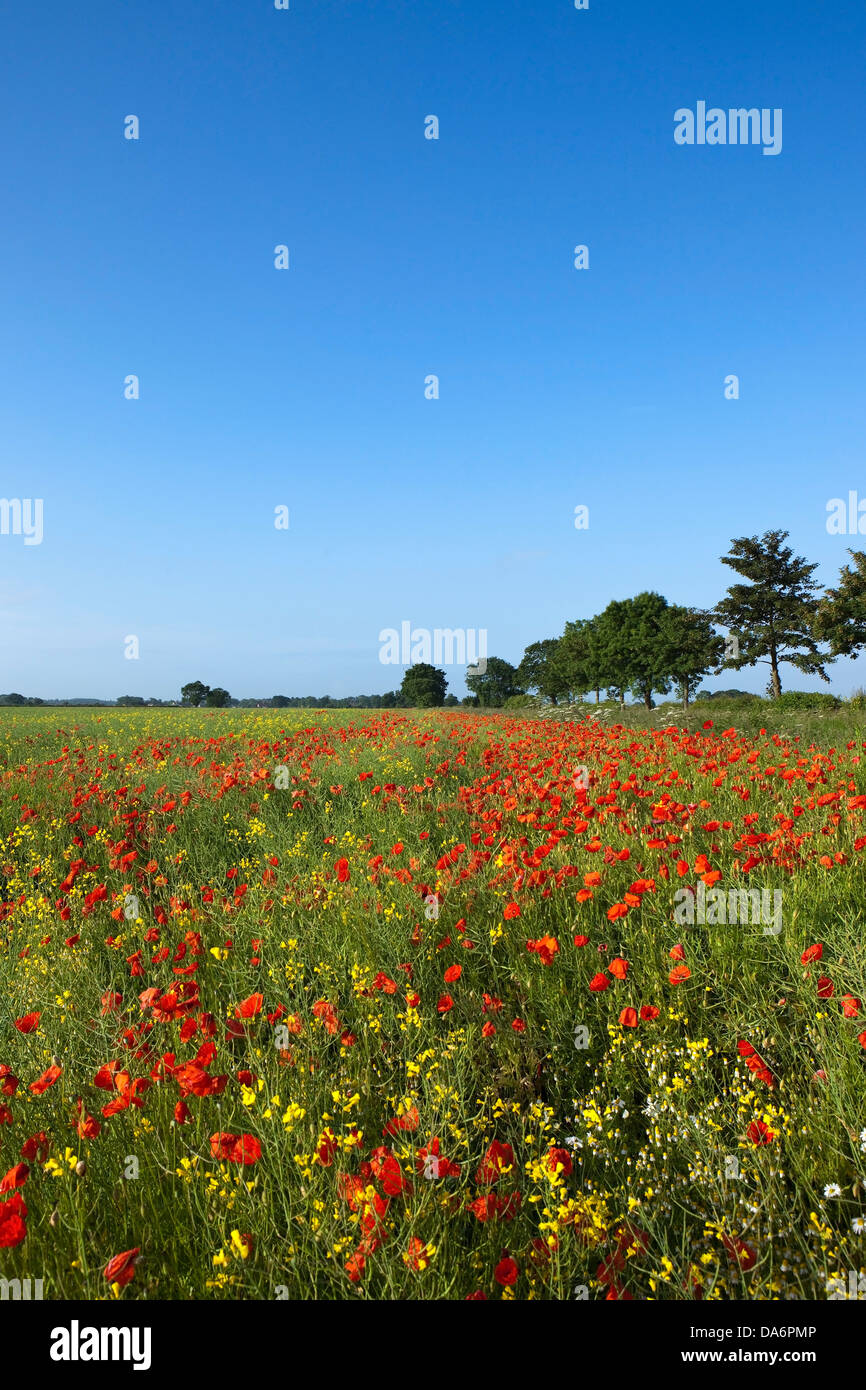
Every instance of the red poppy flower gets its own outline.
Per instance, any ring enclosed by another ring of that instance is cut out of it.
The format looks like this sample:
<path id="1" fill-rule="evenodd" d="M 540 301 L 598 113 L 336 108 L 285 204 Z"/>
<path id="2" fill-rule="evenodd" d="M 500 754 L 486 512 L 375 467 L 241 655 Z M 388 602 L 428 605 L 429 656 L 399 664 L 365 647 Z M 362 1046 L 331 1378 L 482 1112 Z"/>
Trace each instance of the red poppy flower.
<path id="1" fill-rule="evenodd" d="M 747 1137 L 751 1143 L 757 1146 L 765 1145 L 769 1145 L 775 1136 L 775 1133 L 762 1121 L 754 1121 L 748 1126 L 747 1133 Z"/>
<path id="2" fill-rule="evenodd" d="M 563 1148 L 552 1147 L 547 1153 L 546 1164 L 551 1173 L 561 1172 L 564 1177 L 570 1176 L 573 1170 L 573 1161 L 567 1149 Z"/>
<path id="3" fill-rule="evenodd" d="M 30 1084 L 29 1089 L 35 1094 L 40 1095 L 56 1083 L 62 1072 L 62 1067 L 58 1065 L 54 1064 L 47 1069 L 37 1080 Z"/>
<path id="4" fill-rule="evenodd" d="M 112 1284 L 117 1284 L 122 1287 L 130 1283 L 134 1276 L 136 1265 L 140 1251 L 139 1246 L 111 1257 L 104 1271 L 104 1277 Z"/>
<path id="5" fill-rule="evenodd" d="M 504 1287 L 508 1287 L 515 1284 L 519 1275 L 519 1268 L 516 1262 L 510 1257 L 504 1257 L 497 1265 L 494 1271 L 494 1277 L 497 1283 Z"/>
<path id="6" fill-rule="evenodd" d="M 8 1171 L 0 1182 L 0 1194 L 6 1193 L 24 1185 L 30 1173 L 30 1169 L 27 1163 L 21 1162 L 16 1165 Z"/>
<path id="7" fill-rule="evenodd" d="M 37 1029 L 41 1018 L 41 1013 L 37 1011 L 29 1013 L 19 1018 L 14 1020 L 14 1026 L 21 1034 L 27 1034 Z"/>
<path id="8" fill-rule="evenodd" d="M 253 993 L 235 1007 L 235 1016 L 239 1018 L 251 1018 L 256 1016 L 261 1012 L 263 1004 L 263 995 L 259 993 Z"/>
<path id="9" fill-rule="evenodd" d="M 261 1144 L 254 1136 L 247 1134 L 238 1136 L 225 1133 L 215 1133 L 210 1138 L 211 1153 L 218 1159 L 234 1163 L 246 1165 L 254 1164 L 261 1156 Z"/>
<path id="10" fill-rule="evenodd" d="M 27 1215 L 27 1208 L 19 1192 L 15 1191 L 11 1196 L 0 1202 L 0 1248 L 12 1248 L 22 1243 L 26 1237 L 27 1231 L 25 1219 Z"/>

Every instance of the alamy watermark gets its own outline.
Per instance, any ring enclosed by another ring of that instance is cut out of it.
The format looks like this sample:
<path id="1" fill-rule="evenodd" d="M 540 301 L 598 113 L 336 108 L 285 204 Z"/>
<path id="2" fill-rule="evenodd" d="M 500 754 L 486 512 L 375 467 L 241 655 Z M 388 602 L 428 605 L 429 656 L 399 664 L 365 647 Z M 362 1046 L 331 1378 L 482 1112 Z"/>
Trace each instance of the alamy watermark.
<path id="1" fill-rule="evenodd" d="M 43 1300 L 44 1278 L 32 1279 L 28 1276 L 22 1280 L 17 1278 L 12 1279 L 0 1278 L 0 1300 L 5 1301 L 10 1299 L 17 1301 Z"/>
<path id="2" fill-rule="evenodd" d="M 24 545 L 40 545 L 43 538 L 43 499 L 0 498 L 0 535 L 24 535 Z"/>
<path id="3" fill-rule="evenodd" d="M 851 535 L 866 534 L 866 498 L 859 500 L 857 490 L 849 490 L 847 500 L 840 498 L 829 499 L 826 505 L 827 516 L 826 529 L 830 535 Z"/>
<path id="4" fill-rule="evenodd" d="M 779 935 L 782 929 L 782 890 L 758 889 L 723 889 L 716 887 L 709 888 L 699 879 L 696 891 L 689 888 L 678 889 L 675 894 L 674 921 L 680 925 L 748 924 L 764 924 L 764 935 Z"/>
<path id="5" fill-rule="evenodd" d="M 674 114 L 674 141 L 679 145 L 729 145 L 762 144 L 764 155 L 778 155 L 782 149 L 782 108 L 776 108 L 708 108 L 705 100 L 698 100 L 695 112 L 688 108 L 678 108 Z"/>
<path id="6" fill-rule="evenodd" d="M 416 663 L 473 667 L 473 674 L 483 675 L 487 671 L 487 629 L 434 629 L 413 629 L 410 621 L 402 621 L 400 629 L 382 629 L 379 634 L 379 659 L 382 664 L 410 666 Z"/>

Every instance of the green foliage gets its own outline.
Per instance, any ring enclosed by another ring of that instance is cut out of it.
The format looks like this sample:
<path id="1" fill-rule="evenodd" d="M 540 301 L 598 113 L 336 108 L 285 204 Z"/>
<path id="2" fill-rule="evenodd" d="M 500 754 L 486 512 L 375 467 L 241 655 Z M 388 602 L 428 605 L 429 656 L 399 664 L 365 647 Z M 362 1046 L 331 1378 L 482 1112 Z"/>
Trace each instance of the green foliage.
<path id="1" fill-rule="evenodd" d="M 404 675 L 400 691 L 400 704 L 406 707 L 425 708 L 440 706 L 444 704 L 447 687 L 447 679 L 445 672 L 428 663 L 418 663 L 408 668 Z"/>
<path id="2" fill-rule="evenodd" d="M 570 688 L 562 658 L 561 639 L 551 638 L 534 642 L 527 647 L 517 671 L 516 680 L 525 691 L 533 690 L 554 704 L 569 693 Z"/>
<path id="3" fill-rule="evenodd" d="M 847 565 L 841 568 L 838 589 L 828 589 L 819 604 L 815 624 L 815 634 L 820 640 L 829 642 L 832 656 L 850 656 L 866 646 L 866 552 L 848 550 L 855 564 L 853 569 Z"/>
<path id="4" fill-rule="evenodd" d="M 466 684 L 470 691 L 476 695 L 481 706 L 501 708 L 512 695 L 522 693 L 517 670 L 512 664 L 499 657 L 488 657 L 486 661 L 486 669 L 476 674 L 471 673 L 472 668 L 467 669 Z"/>
<path id="5" fill-rule="evenodd" d="M 181 698 L 182 704 L 195 707 L 199 707 L 204 703 L 211 688 L 198 681 L 194 681 L 188 683 L 181 688 Z"/>
<path id="6" fill-rule="evenodd" d="M 835 710 L 841 708 L 842 701 L 837 697 L 829 693 L 821 692 L 788 691 L 783 693 L 774 701 L 774 705 L 781 710 Z"/>
<path id="7" fill-rule="evenodd" d="M 715 620 L 729 628 L 738 638 L 739 652 L 723 661 L 725 668 L 740 669 L 763 661 L 770 666 L 773 693 L 777 698 L 781 693 L 779 663 L 788 663 L 805 674 L 816 674 L 829 683 L 824 666 L 832 657 L 822 656 L 816 640 L 817 586 L 812 576 L 817 564 L 809 564 L 784 544 L 788 531 L 772 530 L 759 537 L 741 537 L 733 541 L 729 555 L 721 561 L 746 579 L 749 583 L 732 585 L 714 611 Z"/>
<path id="8" fill-rule="evenodd" d="M 209 690 L 205 698 L 204 704 L 209 707 L 226 707 L 230 704 L 231 697 L 228 691 L 220 687 L 217 687 Z"/>

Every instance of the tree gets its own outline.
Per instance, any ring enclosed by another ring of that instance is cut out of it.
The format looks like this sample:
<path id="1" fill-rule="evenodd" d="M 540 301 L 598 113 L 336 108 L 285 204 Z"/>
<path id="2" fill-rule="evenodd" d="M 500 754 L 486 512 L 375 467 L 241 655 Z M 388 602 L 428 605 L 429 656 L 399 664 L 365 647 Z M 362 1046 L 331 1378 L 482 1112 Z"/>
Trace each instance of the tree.
<path id="1" fill-rule="evenodd" d="M 416 663 L 408 668 L 404 674 L 400 690 L 401 704 L 408 707 L 425 708 L 443 705 L 447 688 L 447 679 L 445 672 L 427 663 Z"/>
<path id="2" fill-rule="evenodd" d="M 712 614 L 703 610 L 675 605 L 669 605 L 660 622 L 669 673 L 675 684 L 685 710 L 696 687 L 704 676 L 718 667 L 723 657 L 724 639 L 715 633 Z"/>
<path id="3" fill-rule="evenodd" d="M 815 624 L 818 607 L 817 584 L 811 577 L 817 565 L 808 563 L 784 544 L 789 532 L 771 529 L 761 536 L 735 538 L 731 543 L 731 551 L 720 560 L 748 580 L 747 584 L 733 584 L 715 609 L 714 619 L 729 629 L 736 639 L 735 651 L 727 655 L 722 667 L 736 670 L 762 662 L 770 666 L 772 697 L 779 698 L 782 689 L 778 666 L 784 662 L 807 674 L 816 674 L 829 684 L 824 665 L 835 657 L 822 655 L 815 638 Z"/>
<path id="4" fill-rule="evenodd" d="M 595 645 L 596 681 L 607 684 L 623 706 L 626 692 L 629 688 L 642 699 L 648 708 L 652 708 L 653 692 L 666 693 L 670 687 L 673 652 L 662 621 L 670 605 L 662 595 L 647 591 L 629 599 L 612 601 L 592 624 L 592 632 Z"/>
<path id="5" fill-rule="evenodd" d="M 205 698 L 204 704 L 209 707 L 225 707 L 229 704 L 231 697 L 228 691 L 220 687 L 216 687 L 209 690 Z"/>
<path id="6" fill-rule="evenodd" d="M 181 692 L 181 700 L 183 705 L 200 706 L 205 700 L 211 689 L 199 681 L 194 681 L 189 683 L 182 687 Z"/>
<path id="7" fill-rule="evenodd" d="M 838 656 L 851 656 L 866 645 L 866 553 L 849 549 L 855 568 L 846 565 L 840 569 L 839 589 L 828 589 L 819 603 L 814 628 L 817 640 L 829 642 L 832 659 Z"/>
<path id="8" fill-rule="evenodd" d="M 125 695 L 118 698 L 116 702 L 118 706 L 144 707 L 145 703 L 144 697 Z"/>
<path id="9" fill-rule="evenodd" d="M 567 622 L 563 636 L 560 640 L 559 665 L 569 693 L 581 697 L 585 691 L 595 691 L 595 704 L 599 703 L 601 689 L 607 686 L 611 677 L 605 659 L 601 617 Z"/>
<path id="10" fill-rule="evenodd" d="M 524 690 L 535 690 L 555 706 L 558 700 L 569 693 L 569 687 L 560 659 L 560 639 L 552 638 L 534 642 L 527 647 L 516 674 L 516 679 Z"/>
<path id="11" fill-rule="evenodd" d="M 466 684 L 469 690 L 478 696 L 480 705 L 488 707 L 502 707 L 510 696 L 522 693 L 518 679 L 517 669 L 510 663 L 498 657 L 487 657 L 486 668 L 483 673 L 470 674 L 471 668 L 467 669 Z"/>

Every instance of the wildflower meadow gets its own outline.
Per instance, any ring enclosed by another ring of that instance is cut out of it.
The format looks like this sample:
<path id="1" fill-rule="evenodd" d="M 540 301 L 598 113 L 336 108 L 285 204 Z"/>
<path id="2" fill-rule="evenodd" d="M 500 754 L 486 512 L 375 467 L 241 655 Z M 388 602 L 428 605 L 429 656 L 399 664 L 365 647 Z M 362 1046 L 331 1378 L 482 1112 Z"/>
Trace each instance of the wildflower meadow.
<path id="1" fill-rule="evenodd" d="M 6 709 L 0 729 L 0 1276 L 42 1280 L 46 1300 L 837 1300 L 866 1294 L 866 1039 L 863 914 L 866 843 L 866 732 L 852 714 L 819 730 L 726 727 L 717 717 L 624 722 L 586 712 L 552 718 L 471 710 Z"/>

